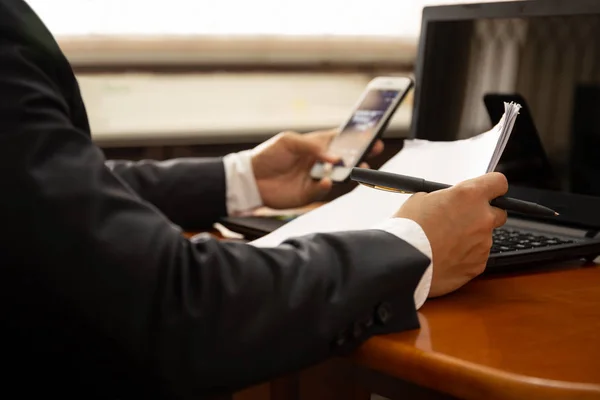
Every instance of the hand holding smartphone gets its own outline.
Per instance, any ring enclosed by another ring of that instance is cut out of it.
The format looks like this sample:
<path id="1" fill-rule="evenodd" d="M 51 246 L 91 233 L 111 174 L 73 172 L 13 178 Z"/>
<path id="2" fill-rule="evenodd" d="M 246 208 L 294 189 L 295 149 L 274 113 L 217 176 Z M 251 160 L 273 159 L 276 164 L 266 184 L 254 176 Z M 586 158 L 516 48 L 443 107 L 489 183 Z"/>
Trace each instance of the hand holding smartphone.
<path id="1" fill-rule="evenodd" d="M 377 139 L 381 137 L 394 113 L 413 85 L 412 79 L 405 77 L 378 77 L 370 81 L 357 103 L 352 113 L 348 119 L 341 127 L 339 132 L 331 141 L 328 152 L 333 155 L 340 157 L 341 161 L 334 165 L 317 162 L 311 170 L 311 177 L 318 180 L 328 176 L 334 183 L 340 183 L 348 180 L 353 167 L 358 166 L 364 159 Z"/>

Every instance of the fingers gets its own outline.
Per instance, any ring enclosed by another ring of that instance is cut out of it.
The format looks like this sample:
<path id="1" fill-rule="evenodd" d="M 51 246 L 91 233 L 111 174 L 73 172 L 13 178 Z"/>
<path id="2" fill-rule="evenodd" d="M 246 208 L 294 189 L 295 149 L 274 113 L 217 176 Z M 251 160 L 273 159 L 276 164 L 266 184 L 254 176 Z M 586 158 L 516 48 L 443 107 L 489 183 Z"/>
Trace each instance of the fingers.
<path id="1" fill-rule="evenodd" d="M 320 152 L 320 153 L 314 155 L 318 161 L 334 164 L 338 162 L 340 159 L 340 157 L 329 154 L 324 152 Z"/>
<path id="2" fill-rule="evenodd" d="M 333 183 L 330 178 L 324 178 L 319 181 L 315 183 L 312 183 L 306 192 L 306 198 L 303 202 L 308 203 L 318 200 L 327 194 L 331 190 Z"/>
<path id="3" fill-rule="evenodd" d="M 491 207 L 491 211 L 493 215 L 494 227 L 494 228 L 498 228 L 504 225 L 507 221 L 507 212 L 504 210 L 495 207 Z"/>
<path id="4" fill-rule="evenodd" d="M 359 168 L 368 169 L 370 169 L 370 167 L 368 163 L 364 162 L 362 162 L 359 166 Z"/>
<path id="5" fill-rule="evenodd" d="M 369 153 L 368 157 L 374 157 L 382 153 L 384 149 L 384 145 L 383 141 L 379 140 L 377 140 L 374 145 L 373 145 L 371 150 Z"/>

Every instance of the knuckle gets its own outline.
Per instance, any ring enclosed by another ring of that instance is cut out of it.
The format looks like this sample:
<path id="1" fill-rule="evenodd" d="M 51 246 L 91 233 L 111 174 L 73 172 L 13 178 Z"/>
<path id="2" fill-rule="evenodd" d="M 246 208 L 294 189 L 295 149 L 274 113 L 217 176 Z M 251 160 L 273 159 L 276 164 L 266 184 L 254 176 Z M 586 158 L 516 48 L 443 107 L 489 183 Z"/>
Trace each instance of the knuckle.
<path id="1" fill-rule="evenodd" d="M 278 137 L 282 140 L 290 140 L 296 137 L 297 134 L 295 132 L 291 131 L 284 131 L 280 133 L 279 132 Z"/>
<path id="2" fill-rule="evenodd" d="M 426 195 L 426 193 L 422 192 L 416 192 L 410 196 L 411 199 L 418 200 L 422 200 Z"/>
<path id="3" fill-rule="evenodd" d="M 479 276 L 480 275 L 485 271 L 486 267 L 486 261 L 479 263 L 475 269 L 475 276 Z"/>
<path id="4" fill-rule="evenodd" d="M 493 228 L 496 228 L 501 226 L 505 224 L 507 220 L 507 212 L 504 210 L 496 209 L 492 209 L 493 223 Z"/>
<path id="5" fill-rule="evenodd" d="M 462 199 L 471 200 L 469 199 L 473 199 L 477 196 L 478 190 L 477 192 L 477 188 L 473 183 L 469 182 L 464 182 L 466 183 L 459 184 L 455 186 L 456 192 L 458 196 Z"/>
<path id="6" fill-rule="evenodd" d="M 419 193 L 414 193 L 408 197 L 404 203 L 404 204 L 408 204 L 409 206 L 414 203 L 419 203 L 423 200 L 425 193 L 417 192 Z"/>
<path id="7" fill-rule="evenodd" d="M 503 210 L 501 210 L 500 212 L 501 214 L 501 218 L 500 216 L 499 221 L 500 225 L 504 225 L 507 221 L 508 217 L 507 211 Z"/>
<path id="8" fill-rule="evenodd" d="M 490 236 L 486 236 L 486 239 L 483 240 L 482 244 L 484 248 L 486 253 L 490 250 L 493 244 L 493 239 L 491 235 Z"/>
<path id="9" fill-rule="evenodd" d="M 491 230 L 495 227 L 496 218 L 493 212 L 486 212 L 483 217 L 482 220 L 485 229 L 487 230 Z"/>
<path id="10" fill-rule="evenodd" d="M 478 262 L 470 265 L 469 269 L 468 267 L 467 275 L 469 279 L 472 279 L 482 274 L 485 268 L 485 265 L 480 262 Z"/>
<path id="11" fill-rule="evenodd" d="M 287 141 L 285 132 L 281 132 L 274 136 L 271 140 L 274 142 L 285 142 Z"/>

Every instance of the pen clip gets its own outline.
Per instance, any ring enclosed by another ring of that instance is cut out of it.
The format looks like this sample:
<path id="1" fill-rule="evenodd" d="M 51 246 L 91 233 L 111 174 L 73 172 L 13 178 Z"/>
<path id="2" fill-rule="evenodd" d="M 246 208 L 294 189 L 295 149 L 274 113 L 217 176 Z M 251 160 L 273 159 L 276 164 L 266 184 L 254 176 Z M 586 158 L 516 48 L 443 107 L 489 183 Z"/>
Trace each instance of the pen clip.
<path id="1" fill-rule="evenodd" d="M 412 194 L 414 193 L 410 191 L 406 191 L 389 187 L 383 186 L 374 185 L 359 181 L 358 183 L 367 187 L 384 191 L 397 193 L 406 194 Z"/>

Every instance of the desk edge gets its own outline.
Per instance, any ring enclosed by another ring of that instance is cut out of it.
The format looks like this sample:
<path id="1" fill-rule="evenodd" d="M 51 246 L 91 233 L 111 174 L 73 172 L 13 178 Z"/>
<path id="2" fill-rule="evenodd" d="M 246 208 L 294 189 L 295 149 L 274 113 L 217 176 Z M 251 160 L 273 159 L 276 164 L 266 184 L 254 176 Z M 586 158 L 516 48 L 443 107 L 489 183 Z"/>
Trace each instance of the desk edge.
<path id="1" fill-rule="evenodd" d="M 484 394 L 488 400 L 498 398 L 507 399 L 538 398 L 542 392 L 545 398 L 554 399 L 562 399 L 567 394 L 571 396 L 577 395 L 577 399 L 600 398 L 600 385 L 539 378 L 507 372 L 497 369 L 433 352 L 426 352 L 412 346 L 404 345 L 387 336 L 381 336 L 370 339 L 351 357 L 354 362 L 393 377 L 466 399 L 478 399 Z"/>

